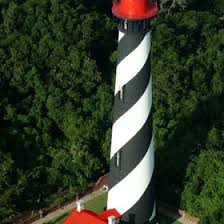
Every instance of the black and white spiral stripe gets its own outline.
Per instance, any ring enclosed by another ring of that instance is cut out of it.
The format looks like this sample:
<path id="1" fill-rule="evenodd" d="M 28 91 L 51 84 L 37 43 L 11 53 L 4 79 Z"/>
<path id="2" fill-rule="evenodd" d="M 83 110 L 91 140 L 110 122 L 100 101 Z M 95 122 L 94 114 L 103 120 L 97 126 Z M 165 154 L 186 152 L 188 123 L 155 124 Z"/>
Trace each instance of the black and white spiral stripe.
<path id="1" fill-rule="evenodd" d="M 113 115 L 112 140 L 111 144 L 110 165 L 110 174 L 108 198 L 108 208 L 116 208 L 119 213 L 122 214 L 122 220 L 138 224 L 148 223 L 155 218 L 155 212 L 154 176 L 154 149 L 152 129 L 152 116 L 151 112 L 152 102 L 152 81 L 151 76 L 150 53 L 151 34 L 150 31 L 138 32 L 126 32 L 119 30 L 118 65 L 117 64 L 115 91 Z M 117 167 L 116 163 L 118 154 L 119 153 L 120 164 Z"/>

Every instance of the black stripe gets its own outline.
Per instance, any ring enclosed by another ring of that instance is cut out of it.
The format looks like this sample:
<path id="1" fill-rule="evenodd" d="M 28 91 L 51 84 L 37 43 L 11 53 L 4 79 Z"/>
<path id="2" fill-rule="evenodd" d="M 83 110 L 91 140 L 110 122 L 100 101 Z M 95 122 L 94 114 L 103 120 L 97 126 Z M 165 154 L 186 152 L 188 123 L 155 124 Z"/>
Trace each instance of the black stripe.
<path id="1" fill-rule="evenodd" d="M 121 31 L 129 34 L 135 32 L 140 33 L 145 32 L 150 30 L 150 20 L 147 19 L 143 20 L 131 20 L 117 19 L 118 25 L 118 29 Z"/>
<path id="2" fill-rule="evenodd" d="M 118 64 L 133 51 L 137 48 L 142 41 L 146 35 L 148 33 L 130 33 L 129 35 L 125 34 L 119 42 L 118 47 L 118 53 L 117 64 Z"/>
<path id="3" fill-rule="evenodd" d="M 143 94 L 149 83 L 151 70 L 150 55 L 150 53 L 145 64 L 139 73 L 123 87 L 123 100 L 120 99 L 120 92 L 117 93 L 114 98 L 113 117 L 113 123 L 133 106 L 140 98 Z"/>
<path id="4" fill-rule="evenodd" d="M 143 126 L 133 138 L 129 141 L 119 150 L 120 154 L 120 165 L 121 166 L 117 167 L 116 160 L 117 159 L 116 154 L 112 158 L 110 162 L 110 170 L 109 189 L 111 189 L 112 188 L 124 178 L 140 163 L 147 152 L 149 148 L 152 138 L 152 117 L 151 113 L 150 113 L 144 125 Z"/>
<path id="5" fill-rule="evenodd" d="M 155 220 L 151 220 L 149 223 L 149 220 L 151 217 L 153 213 L 154 206 L 155 200 L 155 190 L 154 186 L 155 178 L 154 172 L 153 171 L 152 179 L 143 195 L 141 197 L 136 204 L 125 213 L 122 216 L 122 223 L 135 224 L 145 224 L 154 223 Z M 123 199 L 121 198 L 120 200 L 125 200 L 125 198 Z M 133 187 L 131 186 L 126 186 L 129 187 Z M 140 184 L 142 183 L 137 183 Z"/>

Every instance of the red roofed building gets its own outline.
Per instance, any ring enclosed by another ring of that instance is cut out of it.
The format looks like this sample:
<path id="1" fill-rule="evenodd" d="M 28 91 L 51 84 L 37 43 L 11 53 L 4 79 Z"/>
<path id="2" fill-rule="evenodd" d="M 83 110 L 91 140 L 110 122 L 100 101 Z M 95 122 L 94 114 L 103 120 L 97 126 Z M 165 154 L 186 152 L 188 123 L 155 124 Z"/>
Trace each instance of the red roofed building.
<path id="1" fill-rule="evenodd" d="M 107 224 L 108 218 L 108 217 L 113 216 L 117 219 L 120 219 L 121 217 L 121 216 L 116 209 L 109 209 L 103 212 L 98 215 L 99 218 L 106 221 Z"/>
<path id="2" fill-rule="evenodd" d="M 70 214 L 68 218 L 64 221 L 64 224 L 109 224 L 107 223 L 115 224 L 115 220 L 119 220 L 121 216 L 116 210 L 117 209 L 110 209 L 99 214 L 97 214 L 89 210 L 85 209 L 84 210 L 80 204 L 77 204 L 77 210 L 73 210 Z"/>

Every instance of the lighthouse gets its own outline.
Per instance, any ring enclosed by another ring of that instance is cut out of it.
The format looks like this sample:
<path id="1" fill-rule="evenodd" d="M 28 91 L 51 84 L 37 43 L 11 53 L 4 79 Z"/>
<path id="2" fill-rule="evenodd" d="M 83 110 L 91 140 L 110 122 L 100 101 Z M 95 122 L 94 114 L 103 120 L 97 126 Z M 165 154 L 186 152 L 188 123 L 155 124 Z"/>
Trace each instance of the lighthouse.
<path id="1" fill-rule="evenodd" d="M 113 4 L 112 13 L 117 17 L 119 34 L 118 39 L 118 52 L 115 87 L 114 97 L 113 118 L 112 134 L 110 158 L 109 191 L 108 190 L 107 210 L 98 214 L 85 208 L 81 201 L 77 201 L 77 209 L 72 211 L 63 224 L 115 224 L 119 223 L 124 224 L 152 224 L 156 223 L 156 208 L 154 182 L 155 175 L 154 168 L 154 146 L 152 124 L 152 85 L 151 62 L 151 36 L 150 19 L 157 15 L 158 10 L 157 0 L 117 0 Z"/>
<path id="2" fill-rule="evenodd" d="M 157 1 L 149 0 L 119 0 L 113 3 L 112 13 L 117 17 L 119 34 L 118 39 L 118 50 L 114 99 L 113 116 L 112 137 L 111 141 L 110 162 L 109 189 L 108 196 L 107 209 L 116 209 L 121 215 L 121 219 L 122 223 L 135 224 L 148 224 L 155 223 L 156 215 L 156 208 L 154 184 L 154 146 L 152 124 L 152 87 L 151 60 L 151 36 L 150 19 L 158 14 L 158 8 Z"/>

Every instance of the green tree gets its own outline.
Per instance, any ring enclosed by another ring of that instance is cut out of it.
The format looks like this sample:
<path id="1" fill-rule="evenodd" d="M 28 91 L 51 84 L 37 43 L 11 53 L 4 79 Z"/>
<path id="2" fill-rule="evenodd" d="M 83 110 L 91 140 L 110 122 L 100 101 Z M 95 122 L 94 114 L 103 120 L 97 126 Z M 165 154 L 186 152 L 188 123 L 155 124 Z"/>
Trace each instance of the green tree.
<path id="1" fill-rule="evenodd" d="M 224 155 L 223 151 L 209 150 L 202 150 L 198 157 L 195 158 L 191 163 L 188 168 L 186 178 L 186 184 L 182 196 L 182 206 L 187 209 L 187 211 L 196 216 L 198 216 L 202 219 L 201 222 L 204 223 L 209 223 L 208 220 L 212 221 L 212 223 L 221 223 L 224 219 L 223 206 L 224 194 L 223 189 L 224 185 L 223 181 L 224 175 Z"/>
<path id="2" fill-rule="evenodd" d="M 200 153 L 202 146 L 206 147 L 208 134 L 216 121 L 221 119 L 223 108 L 223 66 L 219 61 L 224 59 L 221 51 L 223 43 L 223 29 L 217 17 L 208 12 L 187 11 L 179 13 L 162 15 L 159 19 L 154 21 L 153 25 L 154 29 L 152 47 L 153 52 L 154 102 L 154 130 L 157 149 L 158 161 L 158 172 L 157 185 L 159 197 L 164 200 L 169 201 L 179 207 L 180 196 L 185 184 L 184 180 L 186 170 L 190 161 Z M 165 189 L 161 186 L 167 186 Z"/>

